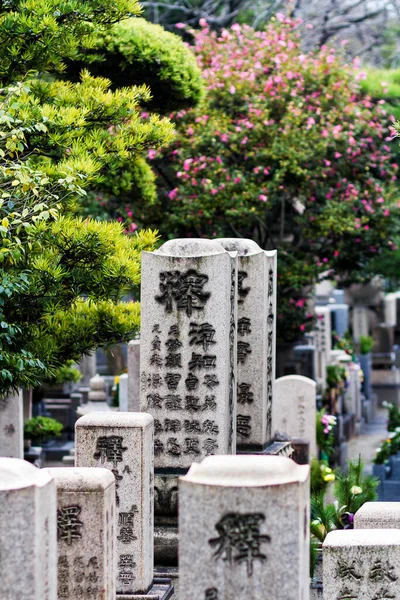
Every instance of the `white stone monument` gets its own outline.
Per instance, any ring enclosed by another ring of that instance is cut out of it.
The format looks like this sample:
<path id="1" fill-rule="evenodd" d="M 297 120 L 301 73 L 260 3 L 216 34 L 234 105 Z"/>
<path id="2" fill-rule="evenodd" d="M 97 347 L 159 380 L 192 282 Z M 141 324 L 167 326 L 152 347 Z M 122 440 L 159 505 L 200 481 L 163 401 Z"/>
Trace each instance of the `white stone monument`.
<path id="1" fill-rule="evenodd" d="M 299 438 L 309 441 L 310 445 L 310 455 L 317 458 L 316 427 L 316 383 L 311 379 L 298 375 L 289 375 L 277 379 L 275 383 L 275 400 L 273 408 L 273 434 L 282 433 L 292 438 Z"/>
<path id="2" fill-rule="evenodd" d="M 0 458 L 0 600 L 57 600 L 57 543 L 56 520 L 56 491 L 54 482 L 48 473 L 35 467 L 29 463 L 20 459 L 10 458 Z"/>
<path id="3" fill-rule="evenodd" d="M 147 594 L 153 579 L 153 418 L 147 413 L 97 413 L 93 412 L 79 419 L 76 424 L 76 467 L 104 467 L 111 471 L 116 481 L 116 520 L 115 525 L 117 557 L 117 575 L 116 588 L 118 594 Z"/>
<path id="4" fill-rule="evenodd" d="M 359 306 L 355 305 L 353 309 L 353 316 L 352 320 L 353 330 L 353 338 L 356 344 L 360 342 L 360 336 L 369 336 L 370 333 L 368 309 L 366 306 Z"/>
<path id="5" fill-rule="evenodd" d="M 354 522 L 355 529 L 400 529 L 400 502 L 367 502 L 355 513 Z"/>
<path id="6" fill-rule="evenodd" d="M 317 316 L 316 328 L 318 339 L 317 349 L 318 351 L 318 380 L 324 387 L 326 380 L 326 367 L 329 362 L 332 349 L 332 340 L 331 342 L 332 334 L 331 330 L 330 307 L 328 306 L 318 306 L 314 308 Z"/>
<path id="7" fill-rule="evenodd" d="M 129 374 L 128 383 L 128 411 L 139 412 L 140 410 L 140 338 L 129 341 L 128 347 L 128 376 Z"/>
<path id="8" fill-rule="evenodd" d="M 119 378 L 119 410 L 122 412 L 129 412 L 128 404 L 129 404 L 128 396 L 128 392 L 129 380 L 128 373 L 122 373 Z"/>
<path id="9" fill-rule="evenodd" d="M 72 600 L 92 599 L 115 600 L 116 590 L 114 520 L 115 522 L 115 478 L 109 470 L 100 468 L 75 468 L 51 468 L 46 470 L 55 481 L 57 492 L 58 565 L 58 598 Z M 132 570 L 127 566 L 125 573 L 128 580 L 132 575 Z"/>
<path id="10" fill-rule="evenodd" d="M 21 389 L 18 393 L 9 395 L 4 397 L 0 397 L 0 456 L 23 459 L 24 455 L 23 444 L 23 395 Z"/>
<path id="11" fill-rule="evenodd" d="M 389 600 L 398 598 L 400 575 L 400 531 L 393 529 L 355 529 L 353 530 L 339 530 L 328 533 L 323 546 L 323 568 L 324 600 Z"/>
<path id="12" fill-rule="evenodd" d="M 292 600 L 309 600 L 309 465 L 300 466 L 290 459 L 282 457 L 257 455 L 241 455 L 236 456 L 214 456 L 206 458 L 201 464 L 193 464 L 187 475 L 179 479 L 179 520 L 180 542 L 179 551 L 180 597 L 185 600 L 193 599 L 210 600 L 247 600 L 251 599 Z"/>
<path id="13" fill-rule="evenodd" d="M 141 410 L 153 414 L 155 421 L 155 469 L 171 469 L 176 471 L 189 468 L 193 461 L 201 461 L 206 455 L 234 453 L 236 448 L 235 423 L 236 395 L 236 253 L 233 257 L 216 241 L 201 239 L 170 240 L 154 253 L 143 252 L 141 288 L 141 343 L 140 354 L 141 376 Z M 251 416 L 242 425 L 251 430 Z"/>
<path id="14" fill-rule="evenodd" d="M 264 251 L 254 241 L 241 238 L 222 238 L 217 240 L 227 251 L 238 252 L 238 299 L 237 402 L 237 447 L 239 451 L 263 451 L 272 438 L 271 423 L 275 376 L 276 312 L 276 289 L 277 251 Z"/>
<path id="15" fill-rule="evenodd" d="M 384 296 L 384 321 L 386 325 L 393 327 L 397 326 L 397 298 L 395 293 L 391 293 Z"/>

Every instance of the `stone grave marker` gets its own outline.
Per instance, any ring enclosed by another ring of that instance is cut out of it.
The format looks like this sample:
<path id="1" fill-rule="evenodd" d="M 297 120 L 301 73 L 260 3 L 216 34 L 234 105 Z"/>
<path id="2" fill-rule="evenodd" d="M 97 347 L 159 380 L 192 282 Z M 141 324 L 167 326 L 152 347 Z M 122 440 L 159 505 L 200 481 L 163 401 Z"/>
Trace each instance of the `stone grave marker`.
<path id="1" fill-rule="evenodd" d="M 38 469 L 29 463 L 20 459 L 10 458 L 0 458 L 0 596 L 2 600 L 57 600 L 57 545 L 56 522 L 56 491 L 54 482 L 46 471 Z"/>
<path id="2" fill-rule="evenodd" d="M 4 397 L 0 397 L 0 456 L 23 459 L 24 454 L 23 447 L 23 395 L 21 390 L 19 393 L 9 395 Z"/>
<path id="3" fill-rule="evenodd" d="M 129 378 L 127 373 L 122 373 L 119 378 L 119 410 L 122 412 L 129 412 L 128 405 L 129 402 L 128 398 L 128 394 Z"/>
<path id="4" fill-rule="evenodd" d="M 353 324 L 353 337 L 355 342 L 359 344 L 360 336 L 370 336 L 370 330 L 369 323 L 368 308 L 365 306 L 354 306 L 353 311 L 352 326 Z"/>
<path id="5" fill-rule="evenodd" d="M 400 566 L 400 531 L 393 529 L 355 529 L 353 530 L 339 530 L 328 533 L 323 546 L 323 564 L 324 600 L 396 600 L 399 596 Z"/>
<path id="6" fill-rule="evenodd" d="M 128 411 L 139 412 L 140 410 L 140 339 L 134 339 L 129 342 L 128 347 L 128 373 L 129 377 L 128 380 Z"/>
<path id="7" fill-rule="evenodd" d="M 103 467 L 109 469 L 115 477 L 116 485 L 116 522 L 115 520 L 117 574 L 116 585 L 117 593 L 127 595 L 147 594 L 153 582 L 153 418 L 147 413 L 115 413 L 93 412 L 80 418 L 76 424 L 76 467 Z"/>
<path id="8" fill-rule="evenodd" d="M 217 240 L 227 251 L 238 252 L 238 300 L 237 397 L 237 448 L 239 452 L 263 451 L 271 440 L 271 420 L 275 378 L 276 310 L 276 289 L 277 251 L 264 251 L 252 240 L 240 238 L 221 238 Z"/>
<path id="9" fill-rule="evenodd" d="M 316 429 L 316 383 L 311 379 L 298 375 L 288 375 L 277 379 L 275 383 L 275 401 L 273 409 L 273 434 L 279 433 L 284 434 L 292 438 L 299 438 L 309 441 L 310 445 L 310 455 L 317 458 Z"/>
<path id="10" fill-rule="evenodd" d="M 400 529 L 400 502 L 367 502 L 355 513 L 354 522 L 355 529 Z"/>
<path id="11" fill-rule="evenodd" d="M 397 299 L 395 293 L 389 293 L 384 296 L 384 323 L 389 326 L 395 327 L 397 324 Z"/>
<path id="12" fill-rule="evenodd" d="M 332 348 L 331 333 L 330 306 L 315 306 L 315 312 L 317 316 L 317 320 L 316 327 L 318 339 L 318 345 L 317 345 L 319 361 L 318 376 L 320 382 L 324 385 L 326 380 L 326 367 L 329 361 Z"/>
<path id="13" fill-rule="evenodd" d="M 143 252 L 141 295 L 141 346 L 140 350 L 141 380 L 141 410 L 151 413 L 155 420 L 155 469 L 169 469 L 177 472 L 188 469 L 193 461 L 199 461 L 207 455 L 234 453 L 236 448 L 235 430 L 236 380 L 236 258 L 227 253 L 218 242 L 202 239 L 180 239 L 167 242 L 153 253 Z M 251 417 L 245 416 L 242 424 L 243 430 L 251 431 Z"/>
<path id="14" fill-rule="evenodd" d="M 115 537 L 114 533 L 115 509 L 115 478 L 109 470 L 100 468 L 72 468 L 48 468 L 48 472 L 55 482 L 57 491 L 58 568 L 58 598 L 69 600 L 96 599 L 107 600 L 115 600 L 116 593 L 115 584 Z M 128 580 L 133 574 L 128 564 L 124 574 Z"/>
<path id="15" fill-rule="evenodd" d="M 188 473 L 179 479 L 179 520 L 180 542 L 179 550 L 180 594 L 182 599 L 221 600 L 248 600 L 252 598 L 278 600 L 309 600 L 309 465 L 297 465 L 289 458 L 260 455 L 240 455 L 236 456 L 214 456 L 206 458 L 201 464 L 194 463 Z"/>

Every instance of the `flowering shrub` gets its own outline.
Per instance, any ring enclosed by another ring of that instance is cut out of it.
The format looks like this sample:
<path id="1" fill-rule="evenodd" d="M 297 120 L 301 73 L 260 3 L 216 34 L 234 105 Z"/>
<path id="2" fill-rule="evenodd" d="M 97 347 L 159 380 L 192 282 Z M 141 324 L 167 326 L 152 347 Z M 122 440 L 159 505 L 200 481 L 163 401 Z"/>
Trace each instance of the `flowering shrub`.
<path id="1" fill-rule="evenodd" d="M 324 461 L 328 459 L 333 450 L 334 440 L 334 428 L 336 425 L 336 417 L 332 415 L 326 414 L 325 409 L 317 413 L 316 424 L 316 431 L 317 445 L 321 453 L 321 457 Z"/>
<path id="2" fill-rule="evenodd" d="M 307 296 L 316 280 L 322 276 L 337 274 L 362 277 L 370 260 L 384 249 L 394 247 L 396 166 L 392 163 L 387 124 L 390 118 L 359 91 L 359 81 L 361 76 L 354 66 L 346 65 L 336 49 L 325 47 L 316 53 L 302 54 L 296 31 L 296 22 L 281 16 L 264 31 L 255 31 L 249 27 L 236 25 L 217 36 L 204 25 L 203 30 L 194 33 L 194 50 L 207 85 L 209 99 L 193 111 L 180 111 L 173 116 L 178 130 L 176 141 L 163 152 L 150 151 L 149 155 L 158 176 L 160 198 L 154 205 L 138 204 L 133 208 L 133 219 L 136 224 L 157 227 L 164 237 L 194 237 L 241 236 L 252 238 L 265 248 L 277 247 L 279 251 L 279 301 L 280 339 L 296 339 L 313 322 L 307 310 Z"/>

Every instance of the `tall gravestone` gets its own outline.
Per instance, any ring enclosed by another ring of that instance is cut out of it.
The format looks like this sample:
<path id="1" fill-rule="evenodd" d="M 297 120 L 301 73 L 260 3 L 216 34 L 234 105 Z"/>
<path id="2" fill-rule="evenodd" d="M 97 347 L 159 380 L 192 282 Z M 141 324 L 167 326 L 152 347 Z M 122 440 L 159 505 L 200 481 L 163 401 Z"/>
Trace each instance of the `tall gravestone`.
<path id="1" fill-rule="evenodd" d="M 143 252 L 141 288 L 141 345 L 140 350 L 141 410 L 153 414 L 155 433 L 154 457 L 155 463 L 155 551 L 156 565 L 176 564 L 178 540 L 177 523 L 177 477 L 188 469 L 192 463 L 212 454 L 233 454 L 236 450 L 236 390 L 237 262 L 236 253 L 229 253 L 216 241 L 201 239 L 170 240 L 154 253 Z"/>
<path id="2" fill-rule="evenodd" d="M 316 383 L 311 379 L 298 375 L 289 375 L 277 379 L 275 383 L 275 401 L 273 409 L 273 434 L 280 433 L 293 438 L 298 438 L 306 440 L 310 443 L 310 455 L 317 458 L 316 429 Z"/>
<path id="3" fill-rule="evenodd" d="M 128 411 L 132 411 L 136 412 L 140 411 L 140 339 L 134 339 L 129 342 L 128 347 L 128 374 L 129 376 L 128 381 Z"/>
<path id="4" fill-rule="evenodd" d="M 48 472 L 55 482 L 57 491 L 58 568 L 58 600 L 75 600 L 90 599 L 115 600 L 116 595 L 114 522 L 115 518 L 115 480 L 113 474 L 106 469 L 76 468 L 49 468 Z M 131 577 L 131 570 L 126 568 L 126 578 Z"/>
<path id="5" fill-rule="evenodd" d="M 151 587 L 153 580 L 153 439 L 154 433 L 152 416 L 144 413 L 97 413 L 93 412 L 80 418 L 76 424 L 76 467 L 103 467 L 109 469 L 115 477 L 116 485 L 116 518 L 115 522 L 117 569 L 116 589 L 118 594 L 133 595 L 146 594 Z"/>
<path id="6" fill-rule="evenodd" d="M 48 473 L 35 467 L 26 461 L 13 458 L 0 458 L 0 596 L 2 600 L 57 600 L 57 546 L 56 523 L 56 491 L 54 483 Z"/>
<path id="7" fill-rule="evenodd" d="M 315 310 L 317 321 L 316 327 L 318 339 L 318 351 L 319 365 L 318 374 L 320 383 L 324 386 L 326 381 L 326 367 L 330 359 L 330 355 L 332 348 L 332 335 L 331 331 L 330 306 L 317 306 Z"/>
<path id="8" fill-rule="evenodd" d="M 118 389 L 119 410 L 122 412 L 129 412 L 129 396 L 128 394 L 129 378 L 127 373 L 122 373 L 119 378 Z"/>
<path id="9" fill-rule="evenodd" d="M 290 459 L 281 457 L 257 455 L 210 456 L 200 464 L 194 463 L 187 474 L 179 479 L 179 520 L 180 542 L 179 550 L 180 594 L 182 599 L 221 600 L 243 600 L 267 598 L 272 600 L 309 600 L 309 465 L 300 466 Z"/>
<path id="10" fill-rule="evenodd" d="M 239 452 L 263 451 L 272 438 L 271 424 L 275 377 L 276 313 L 276 293 L 277 251 L 264 251 L 254 241 L 241 238 L 222 238 L 217 240 L 227 251 L 238 252 L 238 288 L 237 292 L 238 308 L 237 371 L 237 448 Z"/>
<path id="11" fill-rule="evenodd" d="M 324 600 L 392 600 L 398 599 L 400 575 L 400 531 L 395 529 L 356 529 L 354 530 L 339 530 L 328 533 L 323 546 L 323 564 Z"/>
<path id="12" fill-rule="evenodd" d="M 23 451 L 23 395 L 21 390 L 18 393 L 9 395 L 4 397 L 0 397 L 0 456 L 23 459 L 24 454 Z"/>
<path id="13" fill-rule="evenodd" d="M 369 324 L 368 308 L 365 306 L 359 306 L 355 305 L 353 309 L 353 316 L 352 320 L 353 330 L 353 338 L 356 343 L 359 343 L 360 339 L 360 336 L 369 336 L 370 329 Z"/>

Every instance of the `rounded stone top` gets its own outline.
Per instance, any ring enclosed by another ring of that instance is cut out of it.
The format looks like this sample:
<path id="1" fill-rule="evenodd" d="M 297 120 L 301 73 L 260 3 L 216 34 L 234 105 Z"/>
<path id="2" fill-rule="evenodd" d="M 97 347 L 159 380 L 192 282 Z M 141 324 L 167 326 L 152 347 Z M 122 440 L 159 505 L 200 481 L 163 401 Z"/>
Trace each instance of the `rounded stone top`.
<path id="1" fill-rule="evenodd" d="M 400 529 L 387 529 L 364 529 L 342 530 L 333 531 L 328 534 L 323 544 L 323 548 L 349 547 L 360 546 L 383 546 L 400 545 Z"/>
<path id="2" fill-rule="evenodd" d="M 55 481 L 57 489 L 68 492 L 99 492 L 108 489 L 115 481 L 114 476 L 109 469 L 93 467 L 66 467 L 62 468 L 51 468 L 45 469 Z"/>
<path id="3" fill-rule="evenodd" d="M 292 459 L 277 456 L 237 455 L 216 455 L 205 458 L 201 463 L 193 463 L 187 474 L 180 478 L 182 481 L 205 485 L 209 485 L 225 487 L 262 487 L 306 482 L 309 474 L 309 465 L 297 465 Z"/>
<path id="4" fill-rule="evenodd" d="M 224 249 L 218 241 L 200 238 L 182 238 L 180 239 L 169 240 L 165 243 L 157 250 L 153 253 L 166 256 L 181 257 L 187 257 L 185 258 L 195 257 L 215 255 L 225 253 Z"/>
<path id="5" fill-rule="evenodd" d="M 52 479 L 45 469 L 41 470 L 34 466 L 30 463 L 21 459 L 1 457 L 0 460 L 0 491 L 22 489 L 30 487 L 43 487 L 50 483 Z"/>
<path id="6" fill-rule="evenodd" d="M 292 374 L 293 375 L 288 375 L 280 377 L 281 378 L 276 379 L 276 383 L 283 382 L 281 383 L 288 382 L 298 382 L 299 384 L 303 384 L 308 385 L 313 388 L 316 388 L 316 383 L 314 380 L 304 376 L 300 375 Z"/>
<path id="7" fill-rule="evenodd" d="M 89 382 L 89 383 L 91 390 L 100 391 L 106 390 L 105 389 L 105 381 L 103 377 L 98 374 L 97 374 L 91 378 Z"/>
<path id="8" fill-rule="evenodd" d="M 221 245 L 226 251 L 237 251 L 239 256 L 249 256 L 258 254 L 264 251 L 259 247 L 257 243 L 250 239 L 242 238 L 219 238 L 218 241 Z"/>
<path id="9" fill-rule="evenodd" d="M 115 412 L 93 411 L 79 418 L 76 423 L 76 427 L 147 427 L 153 424 L 154 420 L 150 414 L 143 412 Z"/>

